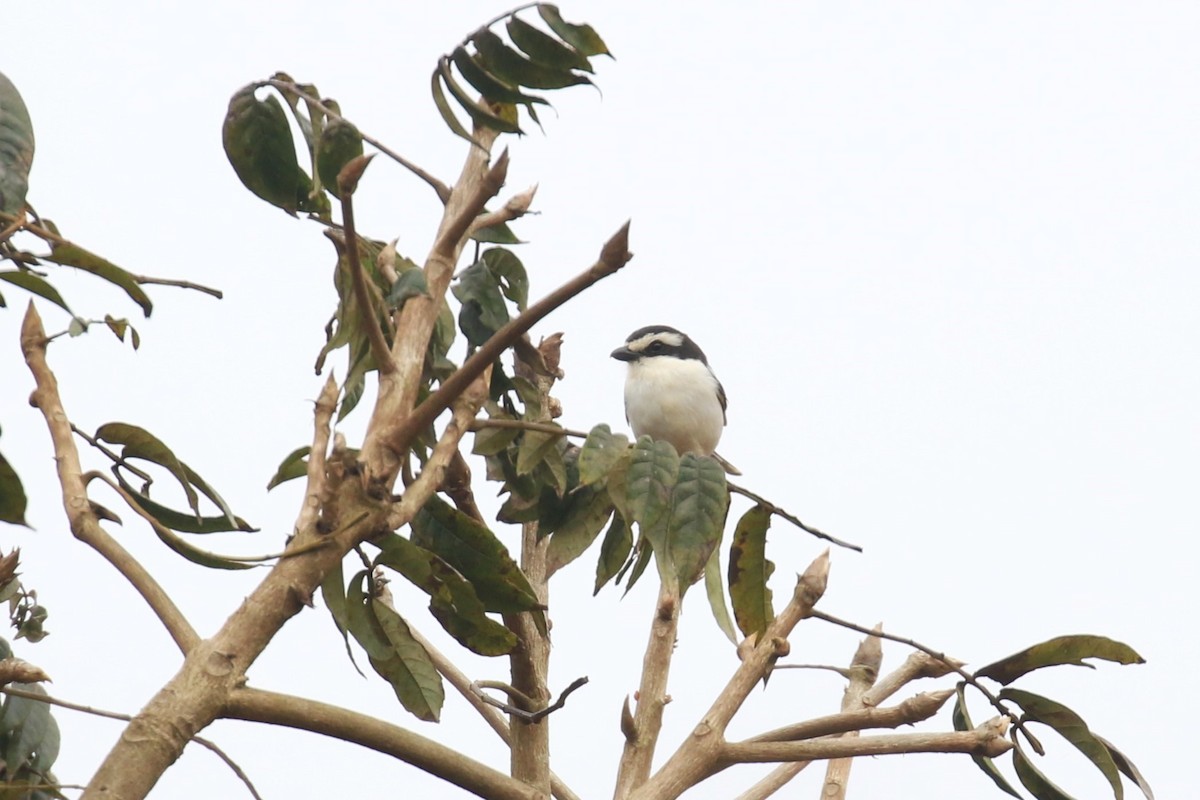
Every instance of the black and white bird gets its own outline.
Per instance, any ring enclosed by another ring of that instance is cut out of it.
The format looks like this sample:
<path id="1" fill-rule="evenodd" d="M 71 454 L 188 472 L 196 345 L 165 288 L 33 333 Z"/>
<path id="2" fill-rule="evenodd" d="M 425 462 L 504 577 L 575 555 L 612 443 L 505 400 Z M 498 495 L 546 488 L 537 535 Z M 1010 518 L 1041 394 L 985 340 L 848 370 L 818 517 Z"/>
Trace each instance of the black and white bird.
<path id="1" fill-rule="evenodd" d="M 681 455 L 689 452 L 713 456 L 731 474 L 741 474 L 738 470 L 714 452 L 725 427 L 727 401 L 725 391 L 708 364 L 704 352 L 685 334 L 670 326 L 652 325 L 635 330 L 611 356 L 628 364 L 624 391 L 626 417 L 636 437 L 647 435 L 654 439 L 668 441 Z"/>

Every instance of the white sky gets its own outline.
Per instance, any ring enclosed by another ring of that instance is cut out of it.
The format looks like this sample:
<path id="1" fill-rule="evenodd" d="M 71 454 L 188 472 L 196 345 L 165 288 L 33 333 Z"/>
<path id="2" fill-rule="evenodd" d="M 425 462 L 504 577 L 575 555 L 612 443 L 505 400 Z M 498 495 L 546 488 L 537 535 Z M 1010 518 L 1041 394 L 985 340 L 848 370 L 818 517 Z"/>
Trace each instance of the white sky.
<path id="1" fill-rule="evenodd" d="M 1200 601 L 1194 574 L 1200 342 L 1200 157 L 1200 8 L 1189 2 L 670 4 L 583 1 L 562 6 L 566 19 L 594 23 L 620 60 L 599 62 L 599 87 L 560 93 L 546 130 L 511 142 L 510 192 L 538 182 L 537 216 L 517 224 L 537 297 L 591 263 L 603 241 L 630 217 L 635 261 L 534 331 L 565 331 L 564 424 L 622 423 L 621 366 L 606 356 L 636 326 L 662 322 L 687 330 L 706 350 L 731 399 L 723 452 L 746 472 L 746 483 L 824 529 L 866 546 L 865 555 L 836 551 L 825 610 L 928 642 L 977 666 L 1058 633 L 1104 633 L 1136 647 L 1148 665 L 1037 673 L 1024 685 L 1069 704 L 1136 761 L 1161 798 L 1182 797 L 1196 783 L 1182 743 L 1193 738 L 1195 637 L 1185 630 Z M 134 271 L 221 286 L 225 301 L 158 287 L 153 319 L 94 281 L 57 280 L 80 313 L 128 315 L 144 336 L 137 355 L 100 330 L 50 349 L 71 419 L 86 430 L 113 419 L 140 423 L 162 437 L 264 533 L 203 542 L 230 552 L 275 552 L 295 519 L 299 486 L 262 492 L 280 457 L 310 438 L 315 358 L 333 302 L 331 250 L 316 225 L 295 221 L 245 192 L 224 160 L 219 130 L 229 95 L 280 68 L 334 96 L 359 126 L 450 181 L 466 147 L 444 129 L 427 94 L 435 58 L 504 6 L 493 3 L 212 3 L 64 2 L 6 4 L 0 68 L 23 92 L 38 134 L 30 200 L 71 238 Z M 98 557 L 70 539 L 53 485 L 48 435 L 26 399 L 32 384 L 16 346 L 22 294 L 9 286 L 0 320 L 0 447 L 27 482 L 35 531 L 0 530 L 0 545 L 22 547 L 25 578 L 51 610 L 49 639 L 17 651 L 52 674 L 56 696 L 132 713 L 177 669 L 176 651 L 146 608 Z M 554 581 L 555 689 L 586 673 L 592 682 L 553 718 L 555 769 L 584 797 L 609 796 L 619 751 L 618 708 L 635 684 L 652 605 L 649 579 L 621 602 L 611 589 L 592 601 L 592 553 Z M 325 610 L 317 608 L 290 623 L 251 672 L 251 682 L 373 712 L 505 767 L 502 746 L 458 697 L 448 699 L 440 727 L 404 715 L 384 682 L 355 675 Z M 244 766 L 266 798 L 385 793 L 448 798 L 463 794 L 400 763 L 301 733 L 222 722 L 206 732 Z M 662 754 L 696 721 L 736 662 L 697 591 L 686 607 Z M 213 632 L 262 574 L 218 574 L 180 561 L 128 514 L 117 535 L 160 577 L 202 633 Z M 430 191 L 393 164 L 377 159 L 360 191 L 361 228 L 421 260 L 438 210 Z M 905 756 L 858 762 L 851 797 L 1000 796 L 964 756 Z M 837 709 L 843 682 L 833 674 L 787 672 L 751 698 L 734 736 Z M 118 724 L 59 710 L 65 735 L 58 776 L 83 783 L 121 730 Z M 233 775 L 208 752 L 191 747 L 154 797 L 246 796 Z M 859 637 L 807 622 L 793 636 L 794 661 L 845 664 Z M 778 599 L 821 546 L 777 523 L 770 539 Z M 1065 746 L 1051 741 L 1050 775 L 1078 797 L 1106 797 L 1106 783 Z M 743 767 L 688 797 L 732 797 L 762 771 Z M 439 633 L 418 599 L 394 583 L 402 609 L 428 634 Z M 822 770 L 812 768 L 780 797 L 815 797 Z M 504 661 L 462 660 L 474 677 L 501 678 Z M 903 661 L 905 648 L 885 646 L 885 670 Z M 43 307 L 50 329 L 66 328 L 66 316 Z M 354 442 L 370 406 L 344 426 Z M 948 711 L 924 727 L 949 729 Z"/>

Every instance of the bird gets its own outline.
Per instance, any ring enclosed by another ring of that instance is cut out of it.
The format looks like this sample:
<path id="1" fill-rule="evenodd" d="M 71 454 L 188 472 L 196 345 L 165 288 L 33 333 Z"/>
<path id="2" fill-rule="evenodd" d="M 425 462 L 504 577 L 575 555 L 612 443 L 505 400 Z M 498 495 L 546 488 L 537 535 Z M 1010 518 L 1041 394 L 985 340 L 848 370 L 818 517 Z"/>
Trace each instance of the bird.
<path id="1" fill-rule="evenodd" d="M 679 454 L 694 453 L 715 458 L 729 474 L 740 475 L 739 471 L 715 452 L 726 423 L 727 398 L 723 387 L 708 364 L 706 356 L 697 344 L 681 331 L 667 325 L 650 325 L 636 330 L 628 336 L 623 345 L 612 352 L 610 357 L 627 363 L 627 372 L 624 388 L 626 418 L 637 438 L 647 434 L 653 439 L 669 442 Z"/>

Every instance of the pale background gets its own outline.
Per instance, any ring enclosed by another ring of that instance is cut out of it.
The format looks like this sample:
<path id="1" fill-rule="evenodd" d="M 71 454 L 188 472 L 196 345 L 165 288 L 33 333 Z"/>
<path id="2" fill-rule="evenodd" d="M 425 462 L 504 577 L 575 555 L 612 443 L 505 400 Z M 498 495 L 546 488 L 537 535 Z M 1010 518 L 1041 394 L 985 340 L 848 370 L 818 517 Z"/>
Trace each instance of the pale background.
<path id="1" fill-rule="evenodd" d="M 1194 785 L 1194 628 L 1199 317 L 1200 7 L 1188 2 L 678 4 L 582 0 L 562 6 L 566 19 L 594 23 L 619 59 L 599 61 L 599 87 L 558 93 L 543 134 L 513 140 L 508 193 L 538 182 L 537 216 L 518 223 L 536 298 L 592 262 L 603 240 L 632 217 L 632 264 L 547 320 L 534 333 L 565 332 L 564 424 L 622 423 L 621 367 L 607 355 L 636 326 L 667 322 L 688 331 L 706 350 L 732 401 L 723 452 L 746 472 L 745 482 L 818 526 L 866 546 L 865 555 L 836 550 L 825 610 L 925 641 L 978 665 L 1059 633 L 1104 633 L 1137 647 L 1147 665 L 1038 673 L 1024 685 L 1067 702 L 1136 761 L 1162 798 L 1185 797 Z M 87 430 L 117 419 L 154 430 L 264 532 L 203 542 L 242 554 L 277 551 L 295 518 L 300 485 L 262 491 L 281 456 L 310 438 L 314 359 L 332 306 L 332 252 L 316 225 L 295 221 L 242 189 L 219 147 L 227 97 L 280 68 L 336 97 L 359 126 L 450 181 L 466 147 L 442 126 L 427 93 L 435 58 L 505 6 L 495 3 L 66 2 L 4 4 L 0 66 L 27 99 L 39 139 L 30 200 L 69 236 L 134 271 L 221 286 L 225 301 L 155 286 L 153 319 L 98 282 L 56 279 L 80 313 L 128 315 L 144 335 L 137 354 L 101 330 L 50 349 L 71 419 Z M 0 446 L 28 484 L 32 531 L 5 527 L 0 544 L 22 547 L 25 577 L 51 611 L 47 641 L 17 650 L 52 674 L 56 696 L 132 713 L 176 670 L 177 653 L 155 618 L 102 560 L 69 537 L 55 490 L 46 428 L 25 401 L 32 384 L 16 346 L 23 293 L 6 285 L 9 308 L 0 315 Z M 622 601 L 611 589 L 591 600 L 593 553 L 555 579 L 555 687 L 586 673 L 592 682 L 555 715 L 554 768 L 585 797 L 608 797 L 616 769 L 620 699 L 634 689 L 653 598 L 649 579 Z M 395 761 L 303 733 L 223 722 L 206 731 L 246 768 L 266 798 L 364 795 L 459 798 L 463 793 Z M 382 680 L 355 675 L 324 609 L 294 619 L 251 672 L 252 683 L 363 709 L 455 745 L 503 769 L 508 760 L 498 740 L 456 696 L 437 727 L 405 715 Z M 687 601 L 662 753 L 695 722 L 736 662 L 698 593 Z M 202 633 L 213 632 L 262 573 L 214 573 L 179 560 L 128 514 L 117 534 L 160 577 Z M 420 260 L 429 244 L 437 203 L 424 185 L 380 158 L 360 190 L 361 228 Z M 965 757 L 924 755 L 863 760 L 853 770 L 851 797 L 1001 796 Z M 832 674 L 788 672 L 752 697 L 734 735 L 837 709 L 843 681 Z M 58 710 L 65 740 L 56 772 L 64 782 L 84 782 L 122 728 L 116 723 Z M 208 752 L 193 746 L 159 784 L 155 798 L 246 797 L 235 777 Z M 813 622 L 797 629 L 793 660 L 845 664 L 859 637 Z M 770 538 L 778 599 L 822 545 L 778 523 Z M 1050 735 L 1049 774 L 1082 799 L 1109 795 L 1101 776 Z M 732 769 L 692 798 L 731 798 L 762 769 Z M 439 632 L 417 598 L 394 583 L 402 609 L 427 633 Z M 779 796 L 815 798 L 822 769 L 812 768 Z M 502 678 L 504 661 L 463 660 L 473 677 Z M 367 401 L 343 428 L 353 443 L 370 408 Z M 50 330 L 66 328 L 66 315 L 43 306 Z M 888 644 L 885 670 L 907 654 Z"/>

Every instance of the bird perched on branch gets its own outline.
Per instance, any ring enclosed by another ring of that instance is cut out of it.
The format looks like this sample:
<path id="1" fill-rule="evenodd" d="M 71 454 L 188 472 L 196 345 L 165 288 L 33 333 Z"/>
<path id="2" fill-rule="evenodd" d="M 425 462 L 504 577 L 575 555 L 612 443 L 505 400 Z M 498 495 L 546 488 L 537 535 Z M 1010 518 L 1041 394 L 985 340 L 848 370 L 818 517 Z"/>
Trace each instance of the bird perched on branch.
<path id="1" fill-rule="evenodd" d="M 626 417 L 636 437 L 648 435 L 654 439 L 669 442 L 680 455 L 690 452 L 712 456 L 731 474 L 742 474 L 715 452 L 726 422 L 727 401 L 723 387 L 709 366 L 702 350 L 685 334 L 670 326 L 652 325 L 635 330 L 611 356 L 628 364 L 624 392 Z"/>

